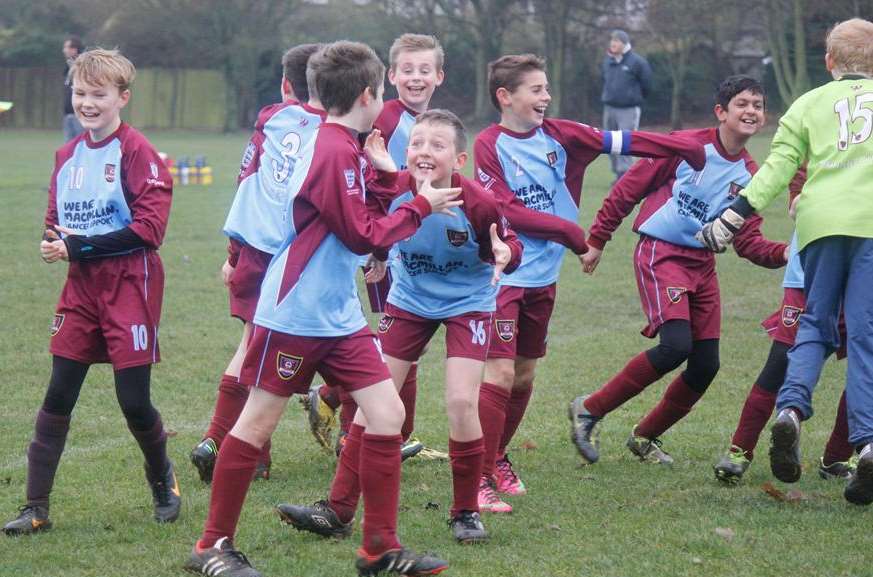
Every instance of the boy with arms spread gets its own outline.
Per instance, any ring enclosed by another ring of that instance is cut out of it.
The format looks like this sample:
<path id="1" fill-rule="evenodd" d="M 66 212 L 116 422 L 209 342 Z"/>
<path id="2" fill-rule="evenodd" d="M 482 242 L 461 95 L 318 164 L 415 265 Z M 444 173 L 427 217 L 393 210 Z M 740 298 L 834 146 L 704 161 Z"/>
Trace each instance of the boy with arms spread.
<path id="1" fill-rule="evenodd" d="M 705 146 L 707 167 L 700 172 L 678 157 L 638 162 L 616 183 L 596 216 L 589 235 L 590 251 L 583 258 L 584 271 L 592 274 L 599 263 L 604 246 L 625 217 L 642 201 L 642 206 L 632 228 L 641 236 L 633 259 L 642 307 L 648 322 L 641 334 L 650 338 L 659 337 L 659 345 L 635 356 L 624 368 L 594 393 L 576 398 L 570 405 L 571 434 L 585 463 L 595 463 L 599 457 L 596 429 L 601 419 L 687 360 L 686 369 L 669 385 L 660 403 L 634 428 L 626 445 L 640 460 L 670 465 L 674 461 L 661 447 L 659 436 L 690 412 L 714 378 L 719 368 L 720 300 L 714 256 L 694 237 L 711 215 L 730 203 L 748 182 L 757 168 L 744 145 L 765 123 L 765 97 L 760 82 L 747 76 L 733 76 L 722 82 L 716 95 L 715 114 L 719 121 L 719 127 L 679 132 Z M 762 267 L 779 268 L 787 262 L 788 245 L 767 240 L 760 233 L 761 217 L 749 220 L 738 236 L 737 253 Z"/>
<path id="2" fill-rule="evenodd" d="M 603 132 L 577 122 L 544 118 L 550 100 L 544 60 L 530 54 L 505 56 L 489 64 L 489 91 L 493 104 L 501 113 L 500 123 L 488 127 L 477 136 L 474 151 L 477 178 L 505 203 L 506 216 L 526 248 L 521 266 L 512 274 L 502 278 L 494 321 L 497 338 L 492 341 L 480 394 L 479 412 L 486 444 L 485 462 L 480 487 L 479 508 L 495 512 L 510 512 L 512 507 L 495 496 L 494 487 L 504 493 L 523 494 L 525 490 L 504 452 L 523 416 L 530 397 L 537 360 L 545 355 L 547 329 L 555 299 L 555 289 L 565 245 L 579 256 L 587 250 L 582 229 L 576 223 L 585 167 L 601 154 L 613 152 L 641 156 L 686 156 L 698 169 L 703 167 L 704 155 L 700 144 L 687 139 L 636 131 Z"/>
<path id="3" fill-rule="evenodd" d="M 444 80 L 444 52 L 438 40 L 434 36 L 406 33 L 395 39 L 389 51 L 388 81 L 397 89 L 398 98 L 387 101 L 373 128 L 381 133 L 394 164 L 401 170 L 405 168 L 410 132 L 417 116 L 426 111 L 435 90 Z M 323 385 L 309 395 L 310 422 L 313 433 L 320 444 L 329 448 L 329 432 L 333 424 L 333 412 L 341 401 L 340 435 L 345 435 L 357 408 L 351 396 Z M 419 441 L 410 438 L 413 431 L 417 390 L 417 361 L 409 371 L 400 392 L 407 414 L 402 433 L 404 437 L 403 455 L 404 459 L 424 450 L 433 457 L 445 455 L 425 448 Z M 383 313 L 392 280 L 391 270 L 387 270 L 382 280 L 366 283 L 372 313 Z M 384 268 L 385 264 L 370 260 L 367 265 Z"/>
<path id="4" fill-rule="evenodd" d="M 392 266 L 395 276 L 384 315 L 379 324 L 379 339 L 395 384 L 402 382 L 440 325 L 446 325 L 446 404 L 450 429 L 449 452 L 453 476 L 454 498 L 450 522 L 455 538 L 462 543 L 483 542 L 488 538 L 480 519 L 477 498 L 484 446 L 477 408 L 479 388 L 490 339 L 492 317 L 496 305 L 497 285 L 501 272 L 514 270 L 521 260 L 522 244 L 507 226 L 497 199 L 475 182 L 457 173 L 467 161 L 465 131 L 462 123 L 452 112 L 436 109 L 419 115 L 413 127 L 407 155 L 409 170 L 400 172 L 395 191 L 386 195 L 390 214 L 418 195 L 416 191 L 429 182 L 439 188 L 460 187 L 463 207 L 454 208 L 451 215 L 437 215 L 427 219 L 415 234 L 397 244 L 398 255 Z M 343 531 L 340 512 L 348 519 L 356 508 L 360 490 L 353 475 L 340 470 L 334 488 L 345 488 L 345 492 L 335 490 L 327 502 L 321 501 L 310 507 L 279 505 L 279 515 L 294 527 L 330 536 Z M 369 138 L 366 149 L 375 169 L 394 172 L 396 168 L 376 130 Z M 360 442 L 361 428 L 353 424 L 343 451 L 356 449 Z"/>
<path id="5" fill-rule="evenodd" d="M 326 114 L 315 94 L 310 94 L 307 85 L 306 72 L 308 59 L 321 47 L 316 44 L 304 44 L 291 48 L 282 56 L 283 74 L 280 90 L 283 102 L 267 106 L 260 111 L 254 131 L 244 153 L 238 179 L 238 189 L 223 230 L 230 238 L 228 257 L 222 268 L 222 275 L 229 290 L 230 314 L 244 322 L 243 335 L 236 351 L 220 381 L 213 417 L 203 439 L 191 452 L 190 457 L 204 483 L 211 482 L 216 457 L 222 441 L 237 419 L 248 396 L 248 386 L 239 381 L 240 370 L 252 330 L 252 325 L 261 285 L 269 262 L 287 238 L 290 227 L 285 214 L 289 192 L 288 187 L 295 164 L 295 159 L 310 140 Z M 270 463 L 268 442 L 257 471 L 257 478 L 268 478 Z"/>
<path id="6" fill-rule="evenodd" d="M 61 294 L 51 330 L 52 375 L 28 451 L 27 501 L 18 518 L 4 525 L 5 534 L 21 534 L 50 529 L 49 498 L 79 392 L 91 364 L 112 362 L 117 396 L 129 428 L 144 454 L 146 475 L 153 494 L 155 520 L 168 523 L 177 520 L 181 504 L 178 484 L 166 450 L 166 435 L 160 415 L 150 401 L 150 367 L 160 359 L 157 337 L 163 290 L 163 267 L 157 251 L 164 237 L 171 203 L 172 179 L 153 147 L 143 135 L 120 120 L 120 110 L 127 104 L 135 71 L 131 62 L 115 50 L 96 49 L 81 54 L 72 65 L 73 108 L 86 131 L 58 150 L 50 186 L 44 238 L 39 247 L 44 262 L 69 261 L 68 276 Z"/>
<path id="7" fill-rule="evenodd" d="M 342 451 L 337 471 L 354 470 L 364 498 L 363 546 L 358 552 L 358 574 L 371 575 L 388 570 L 407 575 L 428 575 L 443 571 L 447 565 L 437 558 L 415 554 L 401 546 L 396 535 L 400 473 L 400 428 L 404 418 L 403 407 L 360 306 L 354 281 L 360 255 L 389 248 L 393 243 L 413 234 L 426 216 L 458 205 L 457 190 L 436 190 L 426 185 L 414 201 L 402 205 L 390 216 L 374 220 L 363 203 L 366 196 L 363 171 L 367 163 L 358 141 L 358 133 L 369 131 L 382 106 L 384 67 L 369 46 L 341 41 L 324 48 L 310 58 L 316 89 L 328 116 L 299 157 L 289 187 L 288 213 L 292 225 L 287 239 L 267 269 L 254 320 L 255 327 L 241 371 L 241 381 L 254 383 L 243 411 L 221 446 L 215 468 L 209 512 L 202 538 L 196 543 L 185 568 L 208 575 L 251 577 L 259 575 L 240 552 L 233 549 L 232 541 L 241 510 L 261 450 L 272 434 L 292 394 L 306 392 L 315 372 L 350 391 L 360 408 L 354 420 L 363 430 L 358 451 Z"/>
<path id="8" fill-rule="evenodd" d="M 846 395 L 850 442 L 859 452 L 858 468 L 843 492 L 847 500 L 858 505 L 873 503 L 873 376 L 868 369 L 873 355 L 873 302 L 868 295 L 873 281 L 873 199 L 870 195 L 870 160 L 873 156 L 873 42 L 873 23 L 857 18 L 838 23 L 827 36 L 825 63 L 834 80 L 799 97 L 782 117 L 766 163 L 736 201 L 701 231 L 701 240 L 712 250 L 723 251 L 734 238 L 738 228 L 782 192 L 804 160 L 807 164 L 808 179 L 797 204 L 796 230 L 803 272 L 806 307 L 800 318 L 795 345 L 789 352 L 785 381 L 778 394 L 776 405 L 778 416 L 773 426 L 770 452 L 771 470 L 777 478 L 788 483 L 798 480 L 801 473 L 799 443 L 800 421 L 812 417 L 812 394 L 824 362 L 839 346 L 838 318 L 842 308 L 846 321 L 847 363 Z"/>
<path id="9" fill-rule="evenodd" d="M 797 235 L 793 234 L 789 250 L 789 259 L 783 279 L 784 294 L 781 308 L 761 323 L 773 342 L 765 364 L 746 398 L 736 430 L 732 436 L 730 449 L 714 467 L 715 476 L 721 482 L 731 485 L 739 483 L 751 463 L 760 434 L 770 417 L 775 406 L 778 391 L 784 381 L 788 361 L 787 352 L 796 340 L 799 318 L 805 307 L 803 291 L 803 272 L 797 248 Z M 849 478 L 853 470 L 853 448 L 848 442 L 848 427 L 844 392 L 840 399 L 835 424 L 819 464 L 819 475 L 824 479 Z M 790 198 L 789 214 L 793 217 L 796 200 L 806 179 L 805 170 L 800 170 L 789 184 Z M 838 358 L 846 355 L 844 345 L 837 353 Z M 845 335 L 841 333 L 841 340 L 845 344 Z"/>

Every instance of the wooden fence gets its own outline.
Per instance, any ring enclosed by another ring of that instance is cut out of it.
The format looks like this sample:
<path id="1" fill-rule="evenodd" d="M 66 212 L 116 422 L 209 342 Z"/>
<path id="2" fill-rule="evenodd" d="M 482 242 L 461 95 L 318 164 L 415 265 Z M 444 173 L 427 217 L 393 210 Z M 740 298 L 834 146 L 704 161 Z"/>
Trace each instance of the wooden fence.
<path id="1" fill-rule="evenodd" d="M 212 70 L 168 69 L 142 69 L 137 71 L 131 99 L 123 113 L 124 119 L 140 129 L 173 128 L 223 130 L 227 106 L 226 89 L 222 73 Z M 14 105 L 10 111 L 0 115 L 0 127 L 60 129 L 63 110 L 63 68 L 0 68 L 0 100 L 12 101 Z"/>

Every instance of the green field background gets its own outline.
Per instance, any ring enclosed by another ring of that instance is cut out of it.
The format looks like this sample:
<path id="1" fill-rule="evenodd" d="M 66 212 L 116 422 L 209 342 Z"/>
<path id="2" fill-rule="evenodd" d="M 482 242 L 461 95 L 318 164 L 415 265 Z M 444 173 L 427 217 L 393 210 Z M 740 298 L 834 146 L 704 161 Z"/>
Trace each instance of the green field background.
<path id="1" fill-rule="evenodd" d="M 530 494 L 510 499 L 516 511 L 508 517 L 485 516 L 492 542 L 473 548 L 455 545 L 446 522 L 451 493 L 450 472 L 446 462 L 410 462 L 403 466 L 400 536 L 410 547 L 438 552 L 452 563 L 448 574 L 460 577 L 871 576 L 871 511 L 844 503 L 841 483 L 820 481 L 815 469 L 832 424 L 846 363 L 828 363 L 816 399 L 817 415 L 803 427 L 804 477 L 796 486 L 806 498 L 797 503 L 777 503 L 760 488 L 770 478 L 764 434 L 756 460 L 741 487 L 724 488 L 713 479 L 712 466 L 727 447 L 744 399 L 767 356 L 769 342 L 758 324 L 780 304 L 782 272 L 758 268 L 730 253 L 718 257 L 723 307 L 722 370 L 697 409 L 664 436 L 664 447 L 677 460 L 672 470 L 638 463 L 623 446 L 632 426 L 660 398 L 668 379 L 654 385 L 603 421 L 601 463 L 583 468 L 570 442 L 566 406 L 575 395 L 593 390 L 652 342 L 638 335 L 643 322 L 630 258 L 636 238 L 627 221 L 610 244 L 594 277 L 583 275 L 574 256 L 565 258 L 546 359 L 540 365 L 531 406 L 511 448 L 511 456 Z M 219 270 L 226 254 L 221 229 L 231 198 L 246 134 L 216 135 L 166 131 L 145 131 L 159 149 L 177 157 L 205 154 L 214 168 L 215 184 L 210 187 L 178 187 L 162 256 L 167 274 L 161 333 L 162 363 L 153 370 L 153 397 L 168 429 L 177 433 L 168 441 L 183 491 L 184 511 L 178 523 L 161 527 L 151 521 L 151 497 L 142 475 L 142 458 L 115 403 L 110 369 L 103 366 L 92 368 L 79 401 L 52 498 L 53 531 L 30 538 L 0 538 L 0 576 L 176 576 L 205 520 L 209 496 L 186 457 L 209 422 L 219 378 L 240 339 L 240 323 L 230 318 Z M 48 330 L 66 266 L 42 264 L 37 251 L 54 149 L 61 144 L 59 131 L 4 131 L 0 132 L 0 239 L 0 518 L 13 518 L 24 499 L 25 451 L 49 375 Z M 273 479 L 252 485 L 235 542 L 267 576 L 350 576 L 360 532 L 346 542 L 327 541 L 283 527 L 271 510 L 277 502 L 308 502 L 325 496 L 336 459 L 322 453 L 309 435 L 303 411 L 293 401 L 273 440 Z M 416 432 L 429 446 L 447 447 L 447 426 L 443 409 L 442 330 L 421 364 Z M 607 159 L 600 159 L 587 171 L 580 222 L 587 228 L 611 181 Z M 784 198 L 765 211 L 765 234 L 787 240 L 791 231 Z M 771 132 L 752 141 L 753 156 L 763 161 Z M 731 529 L 733 538 L 718 535 L 716 528 Z"/>

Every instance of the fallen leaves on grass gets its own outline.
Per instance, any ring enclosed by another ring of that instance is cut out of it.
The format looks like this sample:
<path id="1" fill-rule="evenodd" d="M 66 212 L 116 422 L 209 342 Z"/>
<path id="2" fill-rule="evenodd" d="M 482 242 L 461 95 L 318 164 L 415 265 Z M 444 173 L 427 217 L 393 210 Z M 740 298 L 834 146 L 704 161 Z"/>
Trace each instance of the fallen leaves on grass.
<path id="1" fill-rule="evenodd" d="M 792 503 L 807 500 L 808 498 L 805 494 L 798 490 L 794 489 L 787 492 L 784 492 L 777 488 L 769 481 L 762 485 L 762 490 L 768 495 L 777 501 L 786 502 L 790 502 Z"/>
<path id="2" fill-rule="evenodd" d="M 735 531 L 730 528 L 716 527 L 714 531 L 716 535 L 724 539 L 729 542 L 732 541 L 735 536 Z"/>
<path id="3" fill-rule="evenodd" d="M 520 448 L 525 451 L 538 449 L 538 445 L 532 440 L 528 439 L 521 443 Z"/>

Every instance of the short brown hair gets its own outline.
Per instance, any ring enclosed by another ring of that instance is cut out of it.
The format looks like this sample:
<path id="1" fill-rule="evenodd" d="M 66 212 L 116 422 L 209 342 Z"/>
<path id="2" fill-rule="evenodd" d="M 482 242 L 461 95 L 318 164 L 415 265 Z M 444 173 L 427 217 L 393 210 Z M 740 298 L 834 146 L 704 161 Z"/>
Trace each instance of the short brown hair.
<path id="1" fill-rule="evenodd" d="M 108 83 L 114 85 L 122 92 L 129 89 L 133 82 L 136 72 L 133 64 L 117 50 L 109 50 L 96 47 L 81 54 L 73 61 L 70 74 L 74 82 L 78 80 L 93 85 Z"/>
<path id="2" fill-rule="evenodd" d="M 858 18 L 854 18 L 836 24 L 829 32 L 826 39 L 826 49 L 834 64 L 834 70 L 838 75 L 842 74 L 857 73 L 868 75 L 873 74 L 873 22 Z"/>
<path id="3" fill-rule="evenodd" d="M 351 41 L 338 41 L 325 46 L 310 58 L 309 65 L 313 73 L 318 96 L 325 109 L 340 115 L 348 113 L 352 108 L 356 99 L 369 87 L 374 97 L 378 94 L 378 89 L 384 82 L 385 67 L 371 48 L 365 44 Z"/>
<path id="4" fill-rule="evenodd" d="M 488 84 L 491 101 L 497 110 L 502 111 L 496 95 L 497 90 L 502 87 L 512 93 L 521 85 L 523 75 L 532 71 L 546 71 L 546 60 L 533 54 L 522 54 L 520 55 L 505 55 L 488 64 Z"/>
<path id="5" fill-rule="evenodd" d="M 405 33 L 395 40 L 389 50 L 389 66 L 394 71 L 400 53 L 405 52 L 432 51 L 434 52 L 436 68 L 438 71 L 443 69 L 444 61 L 444 51 L 440 43 L 434 36 L 421 34 Z"/>
<path id="6" fill-rule="evenodd" d="M 301 102 L 306 102 L 309 98 L 309 94 L 306 76 L 307 65 L 309 58 L 323 46 L 322 44 L 316 44 L 303 44 L 292 47 L 282 57 L 283 76 L 289 82 L 297 100 Z"/>
<path id="7" fill-rule="evenodd" d="M 415 125 L 426 124 L 439 124 L 449 126 L 454 130 L 455 136 L 454 143 L 456 148 L 456 152 L 462 152 L 466 151 L 467 145 L 467 140 L 465 128 L 459 117 L 452 112 L 446 109 L 432 109 L 418 115 L 415 120 Z"/>

